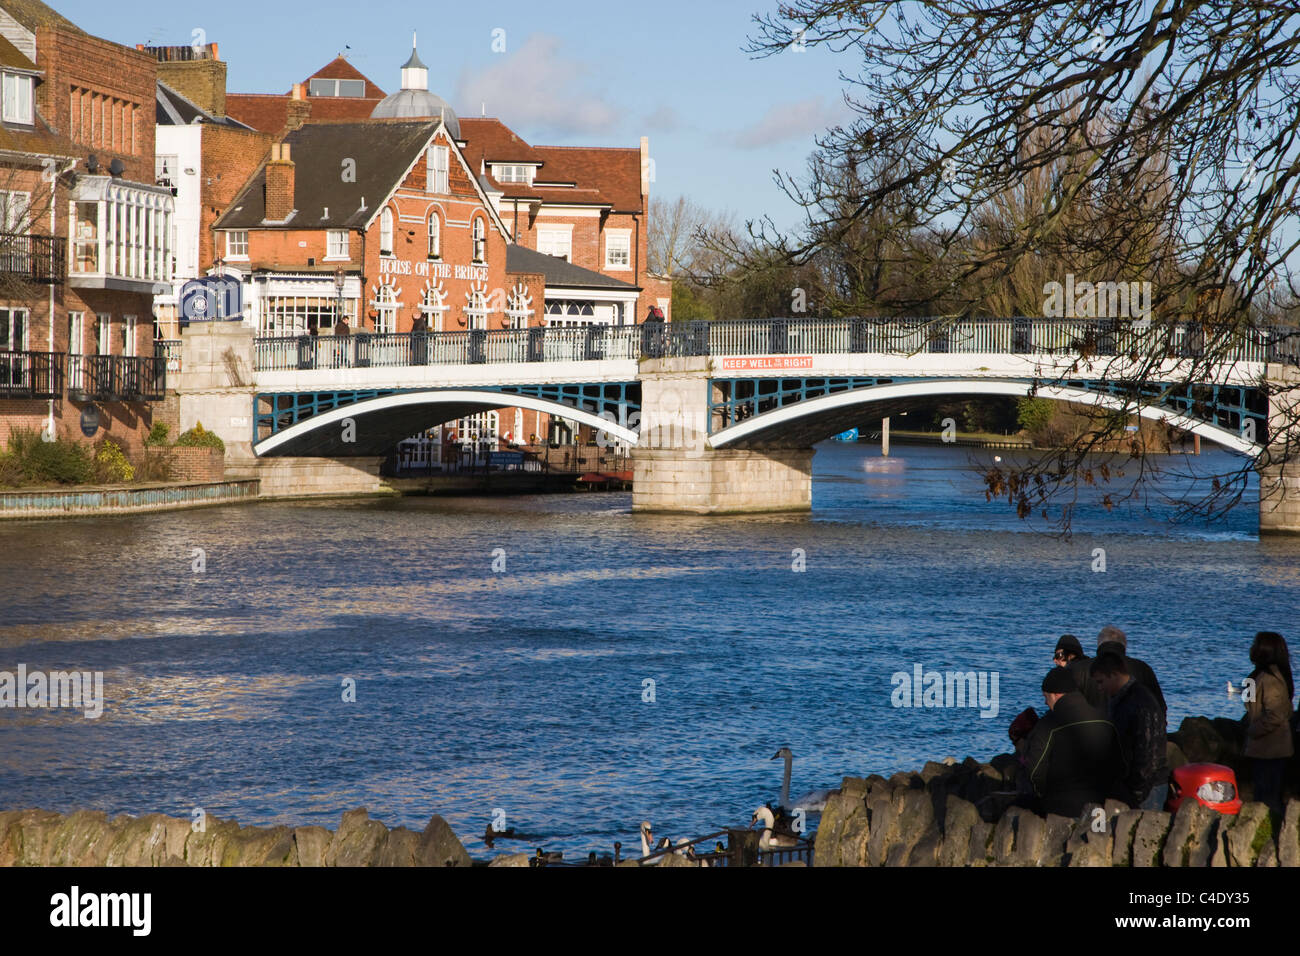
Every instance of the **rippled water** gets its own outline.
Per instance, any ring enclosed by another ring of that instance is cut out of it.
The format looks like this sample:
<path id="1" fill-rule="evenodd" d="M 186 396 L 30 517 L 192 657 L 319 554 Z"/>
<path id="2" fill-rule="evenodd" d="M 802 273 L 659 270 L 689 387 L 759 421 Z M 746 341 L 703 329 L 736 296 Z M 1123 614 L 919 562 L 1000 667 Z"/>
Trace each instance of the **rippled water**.
<path id="1" fill-rule="evenodd" d="M 1255 629 L 1278 629 L 1292 639 L 1300 584 L 1300 541 L 1257 538 L 1253 503 L 1215 527 L 1166 524 L 1167 510 L 1113 512 L 1086 503 L 1069 542 L 1034 532 L 980 492 L 965 450 L 905 446 L 903 475 L 866 475 L 862 460 L 877 449 L 828 443 L 817 454 L 812 515 L 715 518 L 631 515 L 628 494 L 267 504 L 139 517 L 0 525 L 0 670 L 104 670 L 107 709 L 98 721 L 53 711 L 0 710 L 0 783 L 4 806 L 186 814 L 194 807 L 242 822 L 336 825 L 341 811 L 361 805 L 387 824 L 421 828 L 433 812 L 443 813 L 476 856 L 494 808 L 550 849 L 610 851 L 614 839 L 634 848 L 641 819 L 675 838 L 747 822 L 754 806 L 778 795 L 781 762 L 768 760 L 782 744 L 796 752 L 793 791 L 835 785 L 842 775 L 913 769 L 928 759 L 1001 753 L 1010 717 L 1042 699 L 1037 690 L 1061 631 L 1089 640 L 1107 622 L 1129 631 L 1132 652 L 1156 667 L 1175 723 L 1188 714 L 1239 715 L 1224 685 L 1248 672 L 1247 649 Z M 989 720 L 970 709 L 894 709 L 890 676 L 919 663 L 930 669 L 997 671 L 1001 713 Z M 342 701 L 342 679 L 356 680 L 356 703 Z M 1096 547 L 1106 548 L 1107 572 L 1091 571 Z M 193 548 L 205 549 L 206 572 L 192 573 Z M 490 571 L 496 548 L 505 549 L 506 573 Z M 805 554 L 806 572 L 791 570 L 796 548 Z M 642 701 L 646 679 L 654 680 L 655 702 Z"/>

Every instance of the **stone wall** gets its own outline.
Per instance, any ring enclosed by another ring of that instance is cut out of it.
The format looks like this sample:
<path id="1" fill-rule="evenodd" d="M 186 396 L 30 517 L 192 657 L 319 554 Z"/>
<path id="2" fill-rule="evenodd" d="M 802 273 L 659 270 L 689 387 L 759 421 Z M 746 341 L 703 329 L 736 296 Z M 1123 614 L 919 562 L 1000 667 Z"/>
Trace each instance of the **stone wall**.
<path id="1" fill-rule="evenodd" d="M 443 817 L 434 815 L 421 833 L 398 827 L 390 830 L 362 809 L 345 812 L 335 832 L 319 826 L 240 827 L 236 822 L 207 816 L 203 832 L 196 832 L 191 820 L 155 814 L 137 817 L 121 815 L 111 819 L 103 812 L 80 811 L 67 815 L 38 810 L 0 812 L 0 866 L 471 866 L 470 857 Z"/>

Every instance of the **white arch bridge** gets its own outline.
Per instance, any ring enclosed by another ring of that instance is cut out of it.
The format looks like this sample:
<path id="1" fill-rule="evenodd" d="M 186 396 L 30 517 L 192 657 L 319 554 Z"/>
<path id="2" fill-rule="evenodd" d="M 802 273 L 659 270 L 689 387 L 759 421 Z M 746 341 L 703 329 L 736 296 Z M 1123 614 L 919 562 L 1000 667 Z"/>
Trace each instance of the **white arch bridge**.
<path id="1" fill-rule="evenodd" d="M 1300 364 L 1300 330 L 1268 326 L 1230 334 L 1192 322 L 1148 323 L 1094 319 L 775 319 L 619 326 L 257 339 L 253 348 L 255 380 L 252 446 L 256 455 L 345 457 L 384 454 L 406 435 L 488 409 L 522 407 L 598 428 L 605 438 L 634 446 L 634 508 L 715 512 L 807 507 L 812 444 L 866 419 L 897 413 L 943 396 L 1034 396 L 1098 406 L 1166 422 L 1251 457 L 1279 439 L 1269 431 L 1280 394 L 1295 400 L 1293 373 Z M 1137 377 L 1144 383 L 1136 394 L 1124 388 Z"/>

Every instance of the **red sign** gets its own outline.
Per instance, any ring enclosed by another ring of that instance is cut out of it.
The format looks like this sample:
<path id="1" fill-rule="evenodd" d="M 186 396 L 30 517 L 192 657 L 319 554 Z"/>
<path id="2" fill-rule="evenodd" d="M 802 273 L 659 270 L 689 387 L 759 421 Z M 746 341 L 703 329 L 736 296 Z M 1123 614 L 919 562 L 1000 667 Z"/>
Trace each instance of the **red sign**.
<path id="1" fill-rule="evenodd" d="M 767 356 L 722 358 L 722 367 L 723 371 L 748 371 L 771 370 L 807 369 L 813 368 L 813 356 Z"/>

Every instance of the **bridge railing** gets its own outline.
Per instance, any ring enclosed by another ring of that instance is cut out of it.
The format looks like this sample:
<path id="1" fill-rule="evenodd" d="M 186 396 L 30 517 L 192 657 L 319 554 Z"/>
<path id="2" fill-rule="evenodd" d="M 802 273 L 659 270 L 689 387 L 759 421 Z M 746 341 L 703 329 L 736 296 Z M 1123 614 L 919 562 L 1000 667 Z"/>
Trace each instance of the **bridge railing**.
<path id="1" fill-rule="evenodd" d="M 1225 344 L 1216 330 L 1193 323 L 1138 323 L 1108 319 L 1019 317 L 952 320 L 932 317 L 902 318 L 792 318 L 642 323 L 635 326 L 538 327 L 524 329 L 382 334 L 360 332 L 346 335 L 258 337 L 255 344 L 255 368 L 267 371 L 610 360 L 721 355 L 910 354 L 926 353 L 1035 354 L 1148 355 L 1162 351 L 1171 358 L 1196 358 L 1208 351 L 1228 361 L 1300 363 L 1300 329 L 1268 327 L 1233 334 Z"/>

